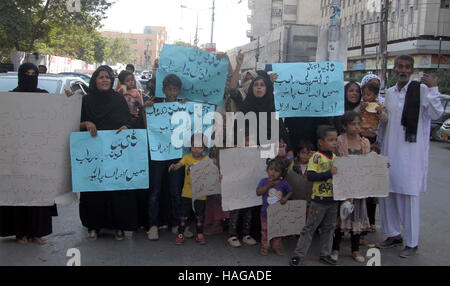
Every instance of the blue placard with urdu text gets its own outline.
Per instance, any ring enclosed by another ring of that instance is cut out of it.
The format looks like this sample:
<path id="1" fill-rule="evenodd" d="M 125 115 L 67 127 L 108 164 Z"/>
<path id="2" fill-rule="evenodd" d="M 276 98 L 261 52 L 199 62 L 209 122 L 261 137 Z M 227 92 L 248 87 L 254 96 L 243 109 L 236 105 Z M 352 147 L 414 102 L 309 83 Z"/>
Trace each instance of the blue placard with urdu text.
<path id="1" fill-rule="evenodd" d="M 146 130 L 123 130 L 117 135 L 115 131 L 98 131 L 97 137 L 93 138 L 89 132 L 75 132 L 70 135 L 70 148 L 73 192 L 110 191 L 145 189 L 149 188 L 148 144 Z"/>
<path id="2" fill-rule="evenodd" d="M 316 117 L 339 116 L 344 114 L 344 77 L 342 64 L 338 62 L 313 62 L 311 63 L 291 63 L 273 64 L 273 70 L 278 76 L 274 84 L 275 102 L 275 108 L 280 117 Z"/>

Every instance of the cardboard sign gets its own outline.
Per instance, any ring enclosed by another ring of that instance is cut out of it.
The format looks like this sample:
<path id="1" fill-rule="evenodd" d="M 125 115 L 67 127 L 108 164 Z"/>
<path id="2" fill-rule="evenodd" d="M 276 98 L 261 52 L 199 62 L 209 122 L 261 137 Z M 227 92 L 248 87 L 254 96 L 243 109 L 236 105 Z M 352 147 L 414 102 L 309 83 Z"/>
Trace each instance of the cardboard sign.
<path id="1" fill-rule="evenodd" d="M 69 140 L 70 134 L 80 129 L 81 106 L 82 98 L 79 96 L 67 97 L 63 95 L 28 93 L 0 93 L 0 206 L 52 206 L 57 198 L 71 192 Z"/>
<path id="2" fill-rule="evenodd" d="M 339 172 L 333 176 L 333 192 L 335 200 L 344 200 L 352 198 L 359 199 L 371 197 L 387 197 L 389 194 L 389 176 L 387 164 L 388 164 L 388 158 L 372 152 L 368 155 L 358 156 L 352 155 L 345 157 L 336 157 L 333 164 Z"/>
<path id="3" fill-rule="evenodd" d="M 268 238 L 269 242 L 272 238 L 279 237 L 284 237 L 284 236 L 300 234 L 302 229 L 306 222 L 306 207 L 307 203 L 303 200 L 290 200 L 284 206 L 279 202 L 269 206 L 267 211 L 268 227 Z"/>

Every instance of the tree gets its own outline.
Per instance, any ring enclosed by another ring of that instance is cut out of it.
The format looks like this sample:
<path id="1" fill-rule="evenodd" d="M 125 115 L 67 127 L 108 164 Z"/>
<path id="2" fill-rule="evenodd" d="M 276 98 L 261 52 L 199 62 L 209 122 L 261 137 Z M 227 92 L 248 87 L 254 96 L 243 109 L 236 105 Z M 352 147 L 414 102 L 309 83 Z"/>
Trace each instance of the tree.
<path id="1" fill-rule="evenodd" d="M 77 37 L 77 45 L 84 45 L 85 41 L 87 46 L 96 40 L 91 34 L 97 28 L 101 27 L 101 20 L 105 18 L 105 12 L 112 4 L 104 0 L 80 0 L 81 4 L 81 12 L 70 12 L 67 8 L 67 0 L 1 0 L 0 5 L 0 38 L 6 37 L 9 40 L 0 42 L 0 51 L 3 53 L 13 50 L 29 52 L 35 52 L 37 48 L 56 51 L 63 46 L 67 48 L 61 50 L 64 54 L 68 50 L 67 46 L 71 38 L 73 42 Z M 78 49 L 78 52 L 70 51 L 75 54 L 80 54 L 86 58 L 91 58 L 93 55 L 86 55 L 88 50 Z M 66 41 L 57 39 L 63 34 Z M 81 37 L 83 41 L 79 41 Z"/>
<path id="2" fill-rule="evenodd" d="M 125 38 L 121 37 L 109 39 L 107 41 L 105 52 L 105 60 L 115 63 L 135 63 L 137 59 L 137 55 L 135 51 L 131 47 L 129 40 Z"/>

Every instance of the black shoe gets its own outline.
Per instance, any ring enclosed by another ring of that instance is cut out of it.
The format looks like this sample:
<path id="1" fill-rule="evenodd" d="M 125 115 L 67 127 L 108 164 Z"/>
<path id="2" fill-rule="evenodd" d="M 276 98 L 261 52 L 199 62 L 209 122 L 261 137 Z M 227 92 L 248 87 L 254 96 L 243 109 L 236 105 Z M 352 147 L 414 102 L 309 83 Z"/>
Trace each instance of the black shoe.
<path id="1" fill-rule="evenodd" d="M 302 266 L 304 261 L 303 258 L 298 257 L 300 256 L 295 256 L 290 259 L 289 264 L 291 266 Z"/>
<path id="2" fill-rule="evenodd" d="M 403 244 L 403 240 L 402 238 L 390 237 L 378 245 L 378 248 L 383 249 L 390 248 L 398 246 L 402 246 Z"/>
<path id="3" fill-rule="evenodd" d="M 332 256 L 329 255 L 327 256 L 321 256 L 320 258 L 320 262 L 331 265 L 336 265 L 338 264 L 337 261 L 330 257 Z"/>
<path id="4" fill-rule="evenodd" d="M 399 256 L 403 258 L 406 258 L 411 257 L 417 255 L 418 249 L 418 247 L 417 246 L 413 248 L 406 246 L 402 251 Z"/>

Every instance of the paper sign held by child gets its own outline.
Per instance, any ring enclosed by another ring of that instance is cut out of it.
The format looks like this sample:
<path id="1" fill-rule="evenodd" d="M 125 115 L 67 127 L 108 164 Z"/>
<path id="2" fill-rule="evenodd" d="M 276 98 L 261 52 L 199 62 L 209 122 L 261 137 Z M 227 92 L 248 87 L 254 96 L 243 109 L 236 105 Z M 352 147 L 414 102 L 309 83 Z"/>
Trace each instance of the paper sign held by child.
<path id="1" fill-rule="evenodd" d="M 193 202 L 199 198 L 205 196 L 209 196 L 221 193 L 220 182 L 220 175 L 219 171 L 217 167 L 212 159 L 206 159 L 196 163 L 192 166 L 190 171 Z"/>
<path id="2" fill-rule="evenodd" d="M 224 211 L 228 211 L 250 207 L 262 205 L 262 199 L 256 195 L 256 187 L 262 178 L 267 177 L 266 167 L 266 159 L 261 158 L 261 148 L 232 148 L 220 150 L 220 168 L 223 178 L 221 183 L 222 195 L 222 207 Z"/>
<path id="3" fill-rule="evenodd" d="M 337 157 L 333 164 L 339 172 L 333 176 L 333 187 L 334 199 L 340 201 L 352 198 L 359 199 L 371 197 L 387 197 L 389 194 L 389 183 L 388 158 L 374 153 L 363 156 L 356 156 L 352 155 L 345 157 Z"/>
<path id="4" fill-rule="evenodd" d="M 284 236 L 300 234 L 301 231 L 306 222 L 306 212 L 307 202 L 303 200 L 289 200 L 285 205 L 281 205 L 279 202 L 268 207 L 267 217 L 268 221 L 268 238 L 269 242 L 272 238 L 279 237 L 284 237 Z"/>

